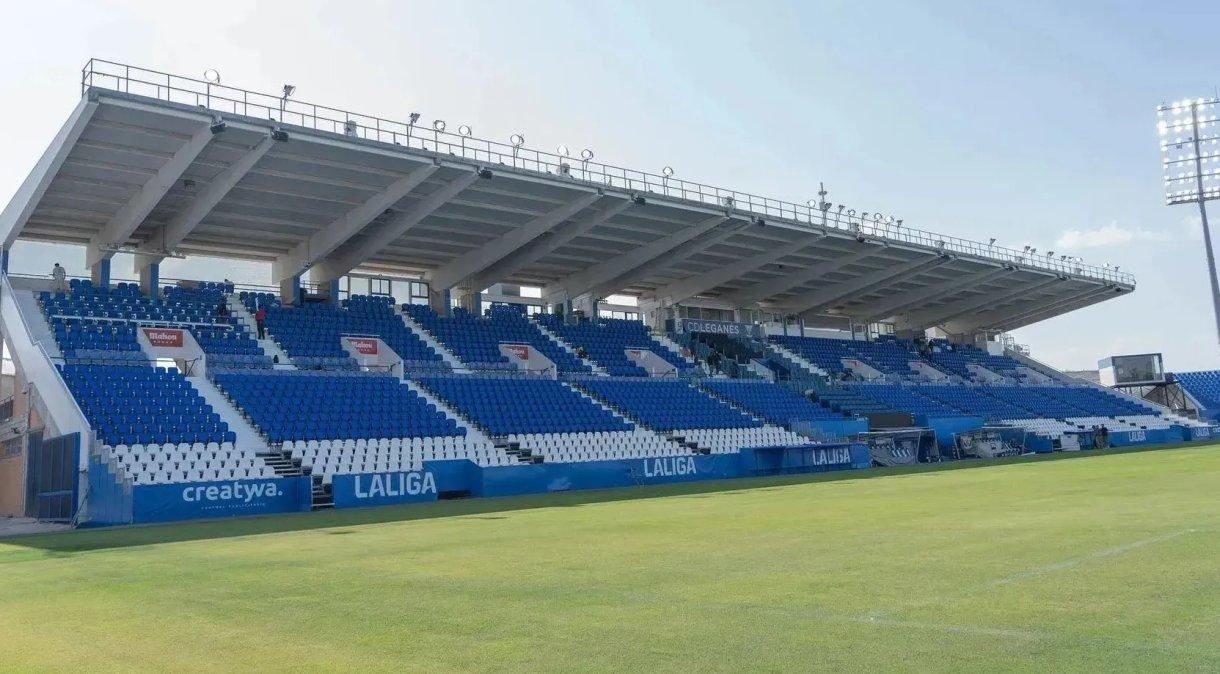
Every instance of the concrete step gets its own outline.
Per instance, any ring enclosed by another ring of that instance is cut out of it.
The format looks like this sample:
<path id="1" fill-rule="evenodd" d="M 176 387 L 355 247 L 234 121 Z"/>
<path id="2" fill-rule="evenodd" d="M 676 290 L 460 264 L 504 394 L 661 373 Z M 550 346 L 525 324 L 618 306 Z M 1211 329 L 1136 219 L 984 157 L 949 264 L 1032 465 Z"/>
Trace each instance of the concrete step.
<path id="1" fill-rule="evenodd" d="M 592 369 L 593 372 L 604 375 L 608 375 L 607 371 L 594 361 L 587 358 L 581 358 L 573 347 L 559 336 L 551 331 L 540 323 L 536 321 L 531 316 L 530 320 L 541 333 L 564 350 L 571 354 L 584 364 Z"/>
<path id="2" fill-rule="evenodd" d="M 394 312 L 400 316 L 407 328 L 413 332 L 441 356 L 444 361 L 455 371 L 462 372 L 469 372 L 469 368 L 452 352 L 442 344 L 427 330 L 412 319 L 397 303 L 393 308 Z"/>

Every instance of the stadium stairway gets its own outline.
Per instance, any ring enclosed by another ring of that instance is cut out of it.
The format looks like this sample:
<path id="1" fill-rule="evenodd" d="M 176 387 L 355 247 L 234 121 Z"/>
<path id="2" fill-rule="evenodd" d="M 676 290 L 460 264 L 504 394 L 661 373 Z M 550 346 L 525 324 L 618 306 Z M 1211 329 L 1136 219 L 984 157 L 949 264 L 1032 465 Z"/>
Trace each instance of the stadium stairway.
<path id="1" fill-rule="evenodd" d="M 782 345 L 777 343 L 768 341 L 766 344 L 769 349 L 789 363 L 795 364 L 802 368 L 806 374 L 825 380 L 829 376 L 827 372 L 810 361 Z"/>
<path id="2" fill-rule="evenodd" d="M 595 373 L 601 375 L 608 375 L 607 371 L 599 364 L 592 360 L 587 358 L 581 358 L 573 347 L 545 326 L 542 322 L 538 321 L 533 317 L 528 318 L 541 333 L 582 363 L 588 367 Z"/>
<path id="3" fill-rule="evenodd" d="M 270 338 L 257 339 L 257 323 L 240 299 L 234 293 L 228 293 L 225 299 L 232 316 L 238 320 L 239 324 L 243 325 L 269 358 L 278 358 L 278 363 L 273 367 L 277 369 L 293 370 L 298 369 L 277 342 Z"/>
<path id="4" fill-rule="evenodd" d="M 228 426 L 230 431 L 236 434 L 235 446 L 240 449 L 250 449 L 260 454 L 266 454 L 269 450 L 269 446 L 256 429 L 248 421 L 245 417 L 219 389 L 205 376 L 187 376 L 187 380 Z"/>
<path id="5" fill-rule="evenodd" d="M 402 306 L 396 303 L 392 306 L 393 312 L 401 318 L 408 329 L 414 333 L 441 357 L 444 362 L 448 364 L 454 372 L 469 372 L 468 366 L 464 363 L 449 349 L 436 338 L 433 334 L 411 318 L 410 314 L 403 310 Z"/>

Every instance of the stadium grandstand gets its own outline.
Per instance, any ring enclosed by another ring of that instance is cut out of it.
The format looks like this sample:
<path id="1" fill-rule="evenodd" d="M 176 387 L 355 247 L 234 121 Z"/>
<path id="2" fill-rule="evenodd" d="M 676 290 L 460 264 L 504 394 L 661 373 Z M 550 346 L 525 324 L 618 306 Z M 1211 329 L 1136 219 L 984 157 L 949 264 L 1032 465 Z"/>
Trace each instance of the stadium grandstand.
<path id="1" fill-rule="evenodd" d="M 800 205 L 595 162 L 528 148 L 518 135 L 509 145 L 295 100 L 94 59 L 83 69 L 79 102 L 1 216 L 0 328 L 22 392 L 4 409 L 33 468 L 26 497 L 10 513 L 105 525 L 865 467 L 873 464 L 868 431 L 927 430 L 945 458 L 956 457 L 960 437 L 990 429 L 1026 453 L 1209 438 L 1220 402 L 1217 373 L 1178 374 L 1205 420 L 1049 368 L 1003 339 L 1006 332 L 1134 291 L 1135 279 L 1122 271 L 923 231 L 823 200 Z M 83 247 L 90 278 L 36 278 L 8 273 L 10 248 L 20 239 Z M 164 280 L 159 267 L 166 258 L 193 256 L 260 261 L 271 270 L 265 287 L 238 287 L 222 278 Z"/>

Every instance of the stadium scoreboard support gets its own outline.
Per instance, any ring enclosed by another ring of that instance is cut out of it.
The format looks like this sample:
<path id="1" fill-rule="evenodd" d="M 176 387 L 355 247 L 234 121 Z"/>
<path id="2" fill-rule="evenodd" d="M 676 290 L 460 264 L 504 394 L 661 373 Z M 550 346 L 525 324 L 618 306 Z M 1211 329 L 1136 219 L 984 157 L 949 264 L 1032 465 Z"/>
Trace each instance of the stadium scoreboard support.
<path id="1" fill-rule="evenodd" d="M 1158 385 L 1166 383 L 1161 354 L 1157 353 L 1112 356 L 1101 359 L 1098 363 L 1100 384 L 1111 387 Z"/>

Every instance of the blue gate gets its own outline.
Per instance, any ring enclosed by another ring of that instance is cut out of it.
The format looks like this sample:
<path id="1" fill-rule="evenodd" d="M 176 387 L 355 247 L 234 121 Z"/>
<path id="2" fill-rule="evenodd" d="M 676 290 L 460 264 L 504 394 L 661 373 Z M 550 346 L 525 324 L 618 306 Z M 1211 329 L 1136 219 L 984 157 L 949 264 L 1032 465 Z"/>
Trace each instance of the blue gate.
<path id="1" fill-rule="evenodd" d="M 71 521 L 76 512 L 78 491 L 79 457 L 80 443 L 78 433 L 43 439 L 40 434 L 28 435 L 26 483 L 27 487 L 26 516 L 42 520 Z"/>

